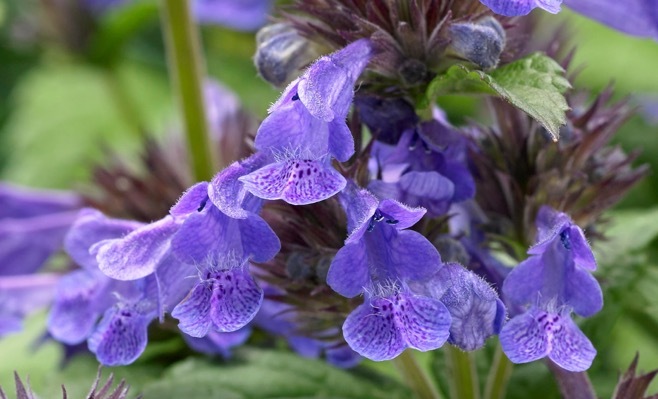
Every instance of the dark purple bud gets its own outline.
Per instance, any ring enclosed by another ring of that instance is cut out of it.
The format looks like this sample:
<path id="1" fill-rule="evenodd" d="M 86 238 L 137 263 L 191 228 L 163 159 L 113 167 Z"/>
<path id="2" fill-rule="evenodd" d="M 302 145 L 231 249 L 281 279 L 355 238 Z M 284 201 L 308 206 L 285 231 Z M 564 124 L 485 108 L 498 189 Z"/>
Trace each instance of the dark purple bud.
<path id="1" fill-rule="evenodd" d="M 358 109 L 360 118 L 369 129 L 376 140 L 388 144 L 395 145 L 404 131 L 416 125 L 419 120 L 412 105 L 403 98 L 385 98 L 370 96 L 361 96 L 355 98 L 355 105 Z"/>

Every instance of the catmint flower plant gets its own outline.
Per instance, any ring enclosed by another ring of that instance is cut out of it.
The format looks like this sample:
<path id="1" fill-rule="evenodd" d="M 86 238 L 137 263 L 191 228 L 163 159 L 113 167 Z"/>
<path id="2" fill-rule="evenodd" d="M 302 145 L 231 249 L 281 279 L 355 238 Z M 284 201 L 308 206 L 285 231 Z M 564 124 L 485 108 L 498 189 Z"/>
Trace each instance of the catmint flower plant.
<path id="1" fill-rule="evenodd" d="M 89 3 L 98 25 L 89 30 L 90 61 L 101 72 L 124 120 L 135 125 L 143 150 L 139 160 L 118 152 L 95 168 L 92 178 L 71 194 L 27 191 L 2 183 L 0 194 L 0 338 L 21 332 L 25 317 L 48 307 L 41 335 L 62 345 L 71 357 L 91 355 L 103 366 L 137 368 L 149 363 L 168 368 L 161 382 L 145 385 L 145 397 L 177 397 L 203 391 L 249 397 L 344 396 L 342 380 L 355 384 L 354 397 L 480 398 L 529 397 L 544 389 L 531 386 L 551 375 L 563 397 L 594 398 L 613 386 L 598 386 L 614 357 L 600 335 L 630 304 L 618 286 L 642 274 L 600 248 L 607 238 L 608 211 L 648 174 L 648 167 L 633 164 L 638 155 L 610 144 L 633 111 L 626 99 L 615 102 L 612 88 L 589 93 L 574 79 L 573 52 L 560 25 L 547 26 L 564 5 L 631 35 L 656 38 L 656 13 L 650 0 L 633 0 L 622 10 L 613 1 L 529 0 L 390 0 L 293 0 L 284 5 L 269 1 L 162 0 L 160 25 L 180 124 L 169 127 L 167 138 L 146 138 L 150 131 L 115 80 L 123 52 L 124 36 L 155 10 L 153 5 L 127 2 Z M 243 84 L 229 80 L 237 61 L 222 53 L 244 38 L 255 41 L 251 78 L 265 81 L 251 97 L 232 93 Z M 637 377 L 634 362 L 612 395 L 633 391 L 642 399 L 656 371 Z M 271 85 L 283 90 L 259 119 L 250 103 Z M 374 363 L 392 361 L 403 377 L 398 381 L 379 374 Z M 209 70 L 225 79 L 219 83 L 206 74 L 205 55 Z M 431 359 L 431 374 L 415 357 Z M 613 267 L 626 276 L 615 282 Z M 306 376 L 294 379 L 288 367 Z M 265 25 L 257 34 L 244 33 Z M 286 360 L 267 360 L 283 354 Z"/>

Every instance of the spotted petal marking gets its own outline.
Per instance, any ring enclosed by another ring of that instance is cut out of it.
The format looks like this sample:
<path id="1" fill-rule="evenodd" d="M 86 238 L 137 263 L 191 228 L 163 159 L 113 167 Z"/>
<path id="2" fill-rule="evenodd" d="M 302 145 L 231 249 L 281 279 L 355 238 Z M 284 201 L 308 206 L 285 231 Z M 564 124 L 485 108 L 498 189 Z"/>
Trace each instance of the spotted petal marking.
<path id="1" fill-rule="evenodd" d="M 288 161 L 270 164 L 248 175 L 241 177 L 240 180 L 245 184 L 245 188 L 258 197 L 270 200 L 281 199 L 293 205 L 303 205 L 318 202 L 331 197 L 343 189 L 346 184 L 345 178 L 324 161 L 295 159 Z"/>

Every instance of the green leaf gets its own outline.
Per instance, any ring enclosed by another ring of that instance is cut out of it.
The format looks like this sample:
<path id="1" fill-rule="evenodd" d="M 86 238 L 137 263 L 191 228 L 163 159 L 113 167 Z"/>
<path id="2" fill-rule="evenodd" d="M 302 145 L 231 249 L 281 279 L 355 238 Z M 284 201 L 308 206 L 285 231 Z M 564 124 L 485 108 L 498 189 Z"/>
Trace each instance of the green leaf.
<path id="1" fill-rule="evenodd" d="M 27 73 L 16 87 L 11 100 L 14 109 L 0 135 L 6 141 L 1 144 L 9 148 L 8 160 L 2 178 L 21 184 L 53 188 L 69 188 L 78 183 L 88 181 L 94 166 L 112 152 L 128 159 L 137 154 L 143 143 L 143 132 L 162 132 L 164 122 L 170 121 L 171 105 L 165 76 L 156 74 L 150 69 L 138 64 L 123 63 L 112 69 L 95 68 L 75 63 L 54 63 L 44 65 Z"/>
<path id="2" fill-rule="evenodd" d="M 555 61 L 542 53 L 536 53 L 487 73 L 477 70 L 470 70 L 462 65 L 454 65 L 444 74 L 436 77 L 430 84 L 427 91 L 427 98 L 432 102 L 438 95 L 455 94 L 481 94 L 498 95 L 526 113 L 536 120 L 549 131 L 556 142 L 559 137 L 559 127 L 567 122 L 565 113 L 569 108 L 567 103 L 562 93 L 571 87 L 564 75 L 564 69 Z"/>
<path id="3" fill-rule="evenodd" d="M 390 380 L 376 379 L 359 371 L 359 369 L 347 371 L 335 368 L 322 361 L 302 358 L 297 355 L 285 352 L 245 349 L 238 352 L 238 358 L 227 364 L 215 364 L 207 360 L 197 359 L 188 359 L 171 367 L 160 381 L 146 385 L 143 392 L 145 399 L 150 399 L 213 397 L 230 399 L 305 398 L 383 399 L 406 398 L 410 396 L 409 391 Z"/>

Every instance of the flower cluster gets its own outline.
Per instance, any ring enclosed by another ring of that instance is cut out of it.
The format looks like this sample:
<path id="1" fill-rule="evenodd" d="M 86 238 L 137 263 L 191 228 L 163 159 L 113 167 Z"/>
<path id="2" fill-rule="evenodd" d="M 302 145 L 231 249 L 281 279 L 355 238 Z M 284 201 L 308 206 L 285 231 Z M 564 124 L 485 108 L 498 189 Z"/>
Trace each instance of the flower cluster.
<path id="1" fill-rule="evenodd" d="M 597 264 L 580 225 L 589 226 L 647 172 L 630 166 L 633 158 L 606 145 L 628 113 L 624 104 L 607 108 L 607 91 L 588 107 L 579 107 L 577 97 L 566 97 L 575 109 L 567 114 L 561 143 L 550 143 L 545 130 L 519 109 L 500 100 L 490 100 L 496 122 L 491 126 L 454 127 L 437 106 L 423 107 L 429 82 L 455 65 L 483 74 L 522 55 L 515 17 L 538 7 L 555 14 L 563 1 L 442 1 L 386 2 L 317 0 L 294 3 L 282 22 L 269 26 L 257 36 L 256 64 L 263 78 L 279 86 L 290 81 L 250 141 L 246 139 L 249 122 L 223 88 L 208 80 L 205 93 L 214 139 L 231 163 L 208 181 L 193 183 L 177 172 L 153 144 L 146 159 L 154 169 L 149 185 L 105 170 L 96 176 L 112 200 L 123 199 L 120 209 L 88 197 L 84 206 L 77 197 L 37 197 L 0 186 L 0 235 L 12 238 L 0 240 L 0 294 L 12 300 L 0 300 L 0 335 L 20 329 L 21 318 L 36 308 L 52 301 L 47 330 L 54 339 L 71 346 L 85 342 L 103 365 L 124 365 L 135 361 L 146 348 L 150 322 L 174 319 L 189 345 L 199 352 L 229 356 L 231 348 L 247 341 L 254 328 L 282 338 L 302 356 L 322 356 L 337 366 L 352 367 L 363 357 L 377 361 L 394 359 L 407 349 L 433 351 L 447 343 L 467 352 L 480 349 L 491 336 L 498 335 L 505 355 L 516 364 L 547 358 L 565 371 L 585 371 L 597 352 L 571 316 L 591 317 L 603 307 L 602 290 L 593 274 Z M 61 245 L 79 267 L 63 275 L 33 274 Z M 326 45 L 337 50 L 312 62 L 298 78 L 296 72 Z M 143 191 L 117 192 L 113 179 L 120 177 Z M 510 256 L 518 265 L 503 264 L 499 252 Z M 196 1 L 199 11 L 212 6 L 211 1 Z"/>

